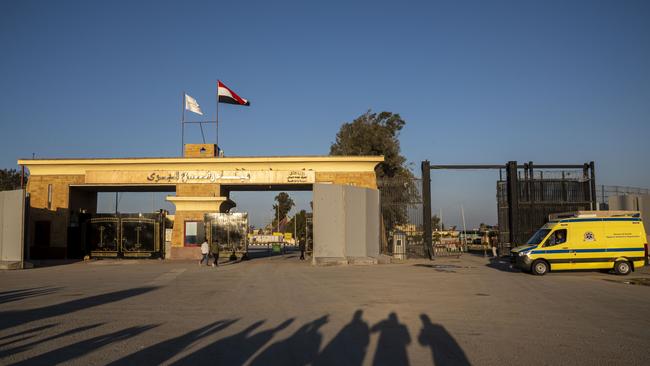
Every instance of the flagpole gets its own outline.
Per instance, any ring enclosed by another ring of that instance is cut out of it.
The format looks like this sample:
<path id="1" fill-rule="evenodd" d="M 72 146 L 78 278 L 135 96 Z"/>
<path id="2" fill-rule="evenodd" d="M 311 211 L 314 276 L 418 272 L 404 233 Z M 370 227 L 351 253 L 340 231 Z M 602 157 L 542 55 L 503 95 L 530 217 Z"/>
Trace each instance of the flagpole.
<path id="1" fill-rule="evenodd" d="M 181 157 L 184 157 L 184 116 L 186 100 L 185 99 L 186 93 L 187 92 L 183 91 L 182 102 L 182 117 L 181 121 L 182 131 L 182 136 L 181 153 Z"/>
<path id="2" fill-rule="evenodd" d="M 216 105 L 216 119 L 215 117 L 216 124 L 216 138 L 217 152 L 217 156 L 219 156 L 219 144 L 218 121 L 218 116 L 219 96 L 219 80 L 217 80 L 217 86 Z"/>
<path id="3" fill-rule="evenodd" d="M 201 122 L 199 123 L 202 137 L 203 142 L 205 145 L 205 137 L 204 132 L 202 126 L 203 123 Z"/>

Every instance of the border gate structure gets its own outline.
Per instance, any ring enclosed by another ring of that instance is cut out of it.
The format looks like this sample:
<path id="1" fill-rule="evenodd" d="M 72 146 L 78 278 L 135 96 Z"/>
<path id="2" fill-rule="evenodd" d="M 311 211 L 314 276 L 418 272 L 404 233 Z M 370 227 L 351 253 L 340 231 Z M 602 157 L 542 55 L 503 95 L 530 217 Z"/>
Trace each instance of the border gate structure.
<path id="1" fill-rule="evenodd" d="M 498 170 L 500 175 L 497 185 L 498 223 L 500 232 L 499 251 L 501 255 L 506 255 L 513 246 L 524 243 L 532 233 L 546 222 L 550 213 L 578 210 L 594 210 L 598 209 L 595 178 L 595 162 L 574 165 L 560 164 L 543 164 L 537 165 L 531 162 L 520 165 L 515 161 L 510 161 L 504 165 L 432 165 L 426 160 L 421 163 L 422 179 L 422 217 L 425 254 L 430 258 L 435 255 L 432 242 L 431 205 L 431 170 Z M 503 171 L 507 175 L 503 181 Z"/>

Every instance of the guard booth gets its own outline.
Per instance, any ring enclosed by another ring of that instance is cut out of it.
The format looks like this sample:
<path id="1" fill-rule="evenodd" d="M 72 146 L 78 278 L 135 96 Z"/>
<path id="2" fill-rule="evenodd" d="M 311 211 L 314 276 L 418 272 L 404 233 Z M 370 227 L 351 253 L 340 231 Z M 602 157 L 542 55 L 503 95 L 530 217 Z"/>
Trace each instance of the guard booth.
<path id="1" fill-rule="evenodd" d="M 248 242 L 247 238 L 248 224 L 248 213 L 206 213 L 204 217 L 205 237 L 209 244 L 218 243 L 221 253 L 239 254 L 243 257 L 248 253 Z"/>
<path id="2" fill-rule="evenodd" d="M 85 225 L 86 237 L 86 246 L 91 258 L 164 258 L 164 237 L 165 229 L 169 224 L 164 212 L 159 213 L 145 214 L 96 214 L 86 221 Z"/>

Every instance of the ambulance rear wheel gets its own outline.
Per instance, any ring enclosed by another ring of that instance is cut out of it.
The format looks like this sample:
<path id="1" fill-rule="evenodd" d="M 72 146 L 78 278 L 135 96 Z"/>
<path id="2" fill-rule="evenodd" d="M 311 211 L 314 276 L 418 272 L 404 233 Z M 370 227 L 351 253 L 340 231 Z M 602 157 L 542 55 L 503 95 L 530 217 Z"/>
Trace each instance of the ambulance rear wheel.
<path id="1" fill-rule="evenodd" d="M 621 275 L 628 275 L 631 271 L 631 267 L 628 261 L 617 261 L 614 266 L 614 270 L 616 274 Z"/>
<path id="2" fill-rule="evenodd" d="M 547 262 L 543 260 L 537 260 L 532 263 L 531 270 L 531 272 L 536 275 L 541 275 L 539 276 L 546 274 L 549 270 L 549 266 Z"/>

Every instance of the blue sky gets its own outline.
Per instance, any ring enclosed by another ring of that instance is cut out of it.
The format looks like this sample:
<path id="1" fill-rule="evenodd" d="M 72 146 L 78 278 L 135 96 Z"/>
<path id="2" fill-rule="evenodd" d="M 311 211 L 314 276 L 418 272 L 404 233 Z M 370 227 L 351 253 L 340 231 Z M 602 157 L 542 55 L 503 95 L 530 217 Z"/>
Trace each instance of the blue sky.
<path id="1" fill-rule="evenodd" d="M 0 167 L 15 167 L 19 157 L 71 157 L 172 156 L 180 154 L 180 94 L 184 90 L 197 99 L 208 116 L 214 116 L 215 81 L 220 79 L 253 104 L 248 108 L 224 105 L 220 109 L 220 142 L 227 155 L 285 155 L 326 154 L 340 125 L 369 109 L 399 112 L 408 122 L 401 135 L 402 151 L 416 169 L 424 158 L 436 163 L 501 163 L 512 160 L 546 163 L 578 163 L 595 160 L 598 184 L 650 187 L 650 1 L 526 1 L 328 2 L 62 1 L 8 1 L 0 2 Z M 495 173 L 434 173 L 433 207 L 452 223 L 458 223 L 458 207 L 463 204 L 470 223 L 495 222 Z M 268 210 L 257 219 L 270 215 L 271 195 L 239 195 L 239 210 Z M 189 141 L 200 141 L 198 130 L 188 131 Z M 304 207 L 310 198 L 303 194 L 299 200 Z"/>

